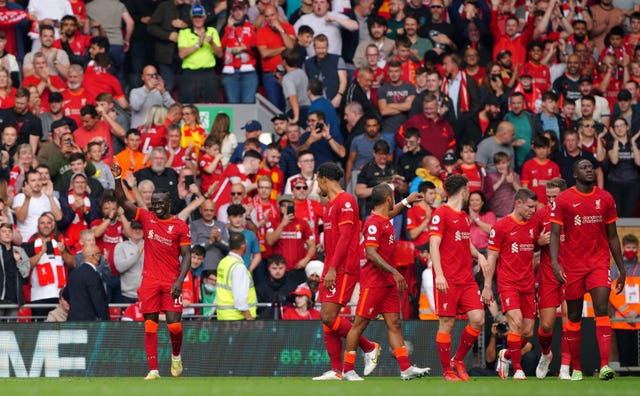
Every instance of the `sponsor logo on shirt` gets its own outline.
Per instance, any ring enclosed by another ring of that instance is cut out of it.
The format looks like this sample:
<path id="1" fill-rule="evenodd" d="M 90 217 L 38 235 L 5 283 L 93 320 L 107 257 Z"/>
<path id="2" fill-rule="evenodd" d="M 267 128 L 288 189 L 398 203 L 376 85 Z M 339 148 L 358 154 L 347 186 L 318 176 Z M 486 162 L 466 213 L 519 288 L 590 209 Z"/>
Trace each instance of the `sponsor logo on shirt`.
<path id="1" fill-rule="evenodd" d="M 598 215 L 594 216 L 584 216 L 576 215 L 574 218 L 574 224 L 575 226 L 579 226 L 587 224 L 591 224 L 602 223 L 603 221 L 603 217 Z"/>

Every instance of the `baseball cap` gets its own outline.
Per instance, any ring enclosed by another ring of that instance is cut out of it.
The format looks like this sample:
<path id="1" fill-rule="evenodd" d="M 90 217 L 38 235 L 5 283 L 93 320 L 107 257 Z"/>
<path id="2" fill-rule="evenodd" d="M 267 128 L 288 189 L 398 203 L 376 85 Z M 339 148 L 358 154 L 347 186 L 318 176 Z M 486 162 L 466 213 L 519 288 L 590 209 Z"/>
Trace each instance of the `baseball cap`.
<path id="1" fill-rule="evenodd" d="M 498 59 L 499 59 L 506 55 L 512 56 L 512 54 L 510 50 L 502 50 L 498 53 L 497 58 Z"/>
<path id="2" fill-rule="evenodd" d="M 69 126 L 70 126 L 70 124 L 67 119 L 63 117 L 59 120 L 54 121 L 51 125 L 50 127 L 51 131 L 53 131 L 58 128 L 66 125 Z"/>
<path id="3" fill-rule="evenodd" d="M 262 130 L 262 126 L 260 122 L 256 120 L 250 120 L 240 129 L 244 129 L 247 132 L 260 131 Z"/>
<path id="4" fill-rule="evenodd" d="M 297 287 L 294 291 L 290 293 L 291 295 L 302 296 L 306 296 L 310 298 L 312 298 L 312 293 L 308 286 L 307 285 L 303 283 L 303 284 L 297 286 Z"/>
<path id="5" fill-rule="evenodd" d="M 586 82 L 592 83 L 592 79 L 591 76 L 584 76 L 579 79 L 579 83 Z"/>
<path id="6" fill-rule="evenodd" d="M 632 100 L 632 96 L 629 90 L 625 89 L 623 89 L 618 93 L 617 98 L 618 100 L 623 101 L 628 101 Z"/>
<path id="7" fill-rule="evenodd" d="M 85 178 L 86 181 L 87 179 L 87 177 L 85 173 L 81 172 L 75 172 L 71 177 L 70 181 L 73 181 L 76 177 L 80 176 Z"/>
<path id="8" fill-rule="evenodd" d="M 316 260 L 311 260 L 307 265 L 305 268 L 305 273 L 308 279 L 312 275 L 316 274 L 318 277 L 322 276 L 324 265 L 322 261 Z"/>
<path id="9" fill-rule="evenodd" d="M 285 114 L 281 113 L 282 114 L 277 114 L 277 115 L 271 118 L 271 122 L 275 122 L 273 121 L 278 120 L 287 121 L 288 119 L 288 118 Z"/>
<path id="10" fill-rule="evenodd" d="M 299 176 L 295 177 L 290 181 L 290 183 L 292 189 L 296 187 L 298 184 L 302 185 L 306 185 L 306 181 L 303 177 Z"/>
<path id="11" fill-rule="evenodd" d="M 198 3 L 196 3 L 191 7 L 190 14 L 192 17 L 195 16 L 205 16 L 206 14 L 205 8 L 202 5 Z"/>
<path id="12" fill-rule="evenodd" d="M 294 202 L 293 197 L 292 195 L 287 194 L 283 194 L 278 197 L 278 205 L 282 204 L 284 202 L 289 202 L 293 203 Z"/>
<path id="13" fill-rule="evenodd" d="M 456 163 L 457 159 L 454 153 L 449 152 L 445 154 L 443 158 L 443 164 L 447 165 Z"/>
<path id="14" fill-rule="evenodd" d="M 247 6 L 246 2 L 241 0 L 235 0 L 232 5 L 231 8 L 231 9 L 238 8 L 246 8 Z"/>
<path id="15" fill-rule="evenodd" d="M 54 102 L 63 102 L 63 97 L 61 93 L 57 92 L 51 92 L 48 97 L 48 99 L 49 103 Z"/>
<path id="16" fill-rule="evenodd" d="M 141 229 L 143 228 L 141 223 L 136 221 L 132 221 L 130 224 L 130 227 L 133 229 Z"/>

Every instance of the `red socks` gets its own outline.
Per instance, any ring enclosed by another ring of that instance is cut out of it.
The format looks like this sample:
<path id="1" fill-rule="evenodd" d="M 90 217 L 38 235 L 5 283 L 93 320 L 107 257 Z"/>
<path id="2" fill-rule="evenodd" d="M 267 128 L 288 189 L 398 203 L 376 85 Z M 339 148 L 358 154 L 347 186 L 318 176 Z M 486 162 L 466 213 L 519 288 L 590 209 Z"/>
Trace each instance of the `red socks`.
<path id="1" fill-rule="evenodd" d="M 522 370 L 521 361 L 521 353 L 522 343 L 523 339 L 520 334 L 509 332 L 507 336 L 507 342 L 508 350 L 513 367 L 514 372 L 518 370 Z"/>
<path id="2" fill-rule="evenodd" d="M 344 320 L 338 316 L 331 327 L 331 329 L 335 332 L 341 337 L 346 338 L 347 335 L 353 324 L 348 320 Z M 375 348 L 375 344 L 371 342 L 365 337 L 361 336 L 359 340 L 359 347 L 365 352 L 371 352 Z"/>
<path id="3" fill-rule="evenodd" d="M 566 324 L 563 324 L 562 327 L 561 351 L 561 365 L 568 366 L 571 364 L 571 357 L 567 336 L 567 328 Z"/>
<path id="4" fill-rule="evenodd" d="M 480 333 L 480 330 L 474 329 L 468 324 L 463 332 L 462 332 L 459 346 L 454 357 L 454 360 L 463 361 L 468 352 L 475 343 Z"/>
<path id="5" fill-rule="evenodd" d="M 581 322 L 575 322 L 569 321 L 566 325 L 567 330 L 566 333 L 567 343 L 569 348 L 569 352 L 571 356 L 573 370 L 581 370 L 580 360 L 581 332 Z"/>
<path id="6" fill-rule="evenodd" d="M 446 333 L 438 332 L 436 336 L 436 343 L 439 356 L 442 367 L 444 373 L 451 370 L 450 355 L 451 357 L 451 334 Z"/>
<path id="7" fill-rule="evenodd" d="M 181 351 L 182 339 L 183 337 L 182 326 L 180 322 L 176 322 L 178 323 L 174 323 L 166 324 L 169 330 L 171 343 L 172 347 L 172 356 L 179 356 Z"/>
<path id="8" fill-rule="evenodd" d="M 342 346 L 343 348 L 342 338 L 337 333 L 333 331 L 327 326 L 323 325 L 325 346 L 327 350 L 328 354 L 330 358 L 331 367 L 335 372 L 342 373 L 343 369 L 342 362 Z"/>
<path id="9" fill-rule="evenodd" d="M 345 373 L 354 370 L 355 366 L 356 352 L 354 351 L 345 351 L 344 354 L 344 367 L 343 369 Z"/>
<path id="10" fill-rule="evenodd" d="M 144 343 L 149 367 L 150 370 L 158 370 L 157 345 L 158 345 L 157 336 L 158 323 L 147 319 L 144 323 L 145 329 Z"/>
<path id="11" fill-rule="evenodd" d="M 407 350 L 405 346 L 401 347 L 393 350 L 394 355 L 396 358 L 399 364 L 401 372 L 407 369 L 411 366 L 408 356 Z"/>
<path id="12" fill-rule="evenodd" d="M 595 316 L 596 328 L 596 337 L 599 349 L 600 355 L 600 368 L 608 364 L 609 356 L 610 352 L 611 334 L 611 327 L 610 320 L 608 316 Z"/>
<path id="13" fill-rule="evenodd" d="M 550 354 L 553 332 L 545 333 L 543 332 L 542 328 L 538 328 L 538 339 L 541 350 L 544 355 Z"/>

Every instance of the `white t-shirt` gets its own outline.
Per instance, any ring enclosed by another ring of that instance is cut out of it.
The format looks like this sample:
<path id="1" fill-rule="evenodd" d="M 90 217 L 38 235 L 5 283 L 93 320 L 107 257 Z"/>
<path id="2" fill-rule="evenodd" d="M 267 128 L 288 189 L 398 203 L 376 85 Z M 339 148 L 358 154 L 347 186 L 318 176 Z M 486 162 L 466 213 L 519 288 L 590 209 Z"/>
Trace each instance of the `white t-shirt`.
<path id="1" fill-rule="evenodd" d="M 339 13 L 329 11 L 324 17 L 319 17 L 312 13 L 301 16 L 295 24 L 294 27 L 296 34 L 301 26 L 306 25 L 312 28 L 316 36 L 321 33 L 327 36 L 328 40 L 328 52 L 332 54 L 341 55 L 342 51 L 342 45 L 341 26 L 336 22 L 326 22 L 326 15 L 331 15 L 336 18 L 349 18 L 346 16 Z M 315 52 L 312 44 L 307 47 L 307 53 L 308 57 L 314 56 Z"/>
<path id="2" fill-rule="evenodd" d="M 49 199 L 45 194 L 41 194 L 41 196 L 37 198 L 31 197 L 29 204 L 28 213 L 24 222 L 17 222 L 17 229 L 21 234 L 23 241 L 27 241 L 31 236 L 37 232 L 38 218 L 44 213 L 52 210 L 51 204 Z M 13 207 L 14 211 L 23 205 L 26 197 L 22 192 L 13 199 Z M 59 202 L 55 197 L 54 199 L 57 205 L 60 206 Z"/>

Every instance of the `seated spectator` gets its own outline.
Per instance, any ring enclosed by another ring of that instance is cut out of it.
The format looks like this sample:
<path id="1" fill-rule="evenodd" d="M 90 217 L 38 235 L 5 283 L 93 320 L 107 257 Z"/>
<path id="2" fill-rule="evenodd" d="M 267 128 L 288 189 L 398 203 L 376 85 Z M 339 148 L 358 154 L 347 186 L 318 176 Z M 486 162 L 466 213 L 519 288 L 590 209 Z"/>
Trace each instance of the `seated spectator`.
<path id="1" fill-rule="evenodd" d="M 215 270 L 204 270 L 201 275 L 200 292 L 200 298 L 199 303 L 203 304 L 207 304 L 216 305 L 216 290 L 217 278 Z M 207 319 L 211 319 L 215 314 L 216 309 L 215 305 L 210 307 L 204 307 L 200 308 L 202 317 Z"/>
<path id="2" fill-rule="evenodd" d="M 434 184 L 435 188 L 437 202 L 441 202 L 444 197 L 444 187 L 443 182 L 440 176 L 443 170 L 440 161 L 435 156 L 427 155 L 422 159 L 420 168 L 416 169 L 415 176 L 410 183 L 409 192 L 417 192 L 421 183 L 427 181 L 429 181 Z"/>
<path id="3" fill-rule="evenodd" d="M 465 175 L 467 177 L 469 190 L 470 192 L 482 190 L 486 173 L 485 169 L 480 166 L 476 161 L 476 156 L 477 148 L 474 142 L 471 141 L 466 143 L 462 143 L 459 156 L 461 160 L 458 164 L 456 171 L 457 173 Z"/>
<path id="4" fill-rule="evenodd" d="M 487 200 L 489 206 L 498 219 L 507 216 L 513 209 L 514 204 L 513 199 L 514 193 L 521 188 L 520 177 L 514 170 L 511 165 L 512 158 L 507 153 L 499 152 L 492 157 L 497 171 L 489 171 L 485 181 L 485 188 Z"/>
<path id="5" fill-rule="evenodd" d="M 59 291 L 59 302 L 56 308 L 48 312 L 46 322 L 66 322 L 67 320 L 69 309 L 69 304 L 67 300 L 63 296 L 64 288 Z"/>
<path id="6" fill-rule="evenodd" d="M 192 27 L 179 30 L 177 39 L 178 53 L 182 61 L 182 81 L 179 92 L 179 100 L 183 103 L 219 103 L 219 91 L 218 78 L 214 69 L 216 65 L 216 57 L 222 58 L 223 52 L 220 38 L 216 29 L 205 25 L 206 12 L 202 4 L 196 3 L 190 9 Z"/>
<path id="7" fill-rule="evenodd" d="M 294 182 L 301 178 L 304 180 L 308 188 L 307 193 L 310 200 L 320 201 L 320 192 L 317 185 L 317 182 L 314 171 L 315 165 L 315 159 L 313 153 L 307 150 L 298 152 L 297 166 L 300 170 L 300 173 L 294 175 L 288 178 L 285 184 L 284 194 L 292 195 L 296 184 Z"/>
<path id="8" fill-rule="evenodd" d="M 257 286 L 256 291 L 259 303 L 268 303 L 272 305 L 268 307 L 260 307 L 258 310 L 258 315 L 260 319 L 281 319 L 283 307 L 287 304 L 291 292 L 295 290 L 297 283 L 291 281 L 286 271 L 286 263 L 284 257 L 275 253 L 267 259 L 268 279 Z"/>
<path id="9" fill-rule="evenodd" d="M 175 102 L 168 91 L 165 88 L 164 80 L 157 70 L 155 66 L 151 65 L 147 65 L 143 70 L 141 77 L 143 86 L 131 90 L 129 94 L 129 100 L 131 108 L 131 128 L 137 128 L 143 125 L 150 108 L 155 105 L 160 105 L 165 107 L 169 107 Z"/>
<path id="10" fill-rule="evenodd" d="M 113 257 L 115 268 L 119 274 L 120 287 L 121 291 L 121 299 L 123 303 L 135 303 L 138 299 L 138 295 L 137 291 L 141 283 L 144 252 L 144 244 L 143 240 L 144 234 L 141 224 L 137 222 L 132 222 L 130 226 L 131 230 L 130 238 L 117 243 L 114 250 Z"/>
<path id="11" fill-rule="evenodd" d="M 291 294 L 294 300 L 291 304 L 285 306 L 282 317 L 283 320 L 320 320 L 320 312 L 312 306 L 314 305 L 311 289 L 305 284 L 300 284 Z"/>
<path id="12" fill-rule="evenodd" d="M 244 155 L 244 153 L 248 150 L 244 147 L 249 139 L 258 139 L 262 132 L 262 126 L 260 122 L 256 120 L 249 120 L 241 129 L 245 130 L 245 142 L 238 143 L 234 150 L 229 162 L 236 164 L 242 162 Z M 266 145 L 259 141 L 260 148 L 259 153 L 263 155 Z"/>
<path id="13" fill-rule="evenodd" d="M 97 142 L 90 142 L 87 149 L 87 156 L 89 163 L 95 167 L 96 171 L 93 177 L 99 181 L 104 190 L 111 189 L 115 189 L 115 180 L 113 176 L 110 171 L 110 167 L 102 160 L 102 149 L 101 145 Z"/>

